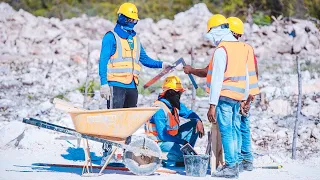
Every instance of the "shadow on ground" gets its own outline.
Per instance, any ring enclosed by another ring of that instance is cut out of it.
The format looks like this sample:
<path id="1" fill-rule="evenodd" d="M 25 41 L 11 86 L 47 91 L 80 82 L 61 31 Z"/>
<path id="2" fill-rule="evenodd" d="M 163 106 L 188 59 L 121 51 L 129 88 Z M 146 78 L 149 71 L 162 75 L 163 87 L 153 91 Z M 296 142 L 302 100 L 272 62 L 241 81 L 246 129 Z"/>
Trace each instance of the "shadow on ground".
<path id="1" fill-rule="evenodd" d="M 83 148 L 79 148 L 69 147 L 66 151 L 68 152 L 65 154 L 61 154 L 62 157 L 67 160 L 74 161 L 84 161 L 85 159 L 85 154 Z M 100 165 L 102 157 L 95 154 L 95 152 L 90 152 L 90 154 L 92 161 L 93 164 Z"/>

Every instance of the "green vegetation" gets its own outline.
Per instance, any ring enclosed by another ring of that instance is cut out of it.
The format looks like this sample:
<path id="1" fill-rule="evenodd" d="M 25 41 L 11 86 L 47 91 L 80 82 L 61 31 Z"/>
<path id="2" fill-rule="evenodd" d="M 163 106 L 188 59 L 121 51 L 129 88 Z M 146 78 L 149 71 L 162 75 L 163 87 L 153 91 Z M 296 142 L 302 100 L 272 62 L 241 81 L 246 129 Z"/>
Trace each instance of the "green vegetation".
<path id="1" fill-rule="evenodd" d="M 308 61 L 305 63 L 301 63 L 301 71 L 309 71 L 311 73 L 315 73 L 313 72 L 320 73 L 320 63 L 312 63 Z M 296 69 L 295 70 L 296 72 Z"/>
<path id="2" fill-rule="evenodd" d="M 100 83 L 94 81 L 94 80 L 90 80 L 92 81 L 89 81 L 88 86 L 88 92 L 87 90 L 88 96 L 93 97 L 94 95 L 94 91 L 100 89 Z M 85 83 L 78 88 L 76 89 L 78 90 L 83 94 L 85 93 Z"/>
<path id="3" fill-rule="evenodd" d="M 157 20 L 164 18 L 173 19 L 174 15 L 180 12 L 188 9 L 197 3 L 206 3 L 209 9 L 213 13 L 221 13 L 227 16 L 238 16 L 244 21 L 248 11 L 249 5 L 250 3 L 253 8 L 253 14 L 254 22 L 262 25 L 271 23 L 271 15 L 277 16 L 281 15 L 288 16 L 293 16 L 301 18 L 305 18 L 307 15 L 320 19 L 320 0 L 223 0 L 152 0 L 131 0 L 131 2 L 135 3 L 139 10 L 139 14 L 140 18 L 150 18 Z M 45 0 L 3 0 L 11 4 L 16 10 L 21 8 L 28 11 L 37 16 L 54 17 L 62 19 L 79 16 L 82 14 L 86 14 L 90 16 L 101 16 L 106 18 L 115 22 L 117 17 L 116 13 L 120 5 L 126 1 L 114 0 Z"/>
<path id="4" fill-rule="evenodd" d="M 68 101 L 70 102 L 70 100 L 63 95 L 65 94 L 60 94 L 58 95 L 57 95 L 53 98 L 56 98 Z"/>
<path id="5" fill-rule="evenodd" d="M 201 97 L 207 96 L 205 95 L 207 94 L 206 91 L 204 89 L 199 87 L 196 91 L 196 96 Z"/>

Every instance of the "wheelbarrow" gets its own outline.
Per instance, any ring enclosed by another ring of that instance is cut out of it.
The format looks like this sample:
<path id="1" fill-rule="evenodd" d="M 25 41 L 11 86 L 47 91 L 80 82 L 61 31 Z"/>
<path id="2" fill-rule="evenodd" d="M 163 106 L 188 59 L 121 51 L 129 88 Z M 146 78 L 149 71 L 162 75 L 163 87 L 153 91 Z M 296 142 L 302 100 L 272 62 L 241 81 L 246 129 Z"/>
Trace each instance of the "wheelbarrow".
<path id="1" fill-rule="evenodd" d="M 54 99 L 54 103 L 56 108 L 66 111 L 70 114 L 75 128 L 75 130 L 66 127 L 60 126 L 43 121 L 32 118 L 23 118 L 24 123 L 75 136 L 84 140 L 85 161 L 82 172 L 82 175 L 86 176 L 97 175 L 93 173 L 88 140 L 91 140 L 103 143 L 107 143 L 113 146 L 113 151 L 98 174 L 101 175 L 117 149 L 120 148 L 124 150 L 123 158 L 125 166 L 133 173 L 137 175 L 148 175 L 152 174 L 160 167 L 161 161 L 161 151 L 158 145 L 152 140 L 146 137 L 140 136 L 136 138 L 128 144 L 125 143 L 126 138 L 130 136 L 146 122 L 150 119 L 153 114 L 160 108 L 158 107 L 130 108 L 98 110 L 87 110 L 77 107 L 76 107 L 69 103 L 60 99 Z"/>

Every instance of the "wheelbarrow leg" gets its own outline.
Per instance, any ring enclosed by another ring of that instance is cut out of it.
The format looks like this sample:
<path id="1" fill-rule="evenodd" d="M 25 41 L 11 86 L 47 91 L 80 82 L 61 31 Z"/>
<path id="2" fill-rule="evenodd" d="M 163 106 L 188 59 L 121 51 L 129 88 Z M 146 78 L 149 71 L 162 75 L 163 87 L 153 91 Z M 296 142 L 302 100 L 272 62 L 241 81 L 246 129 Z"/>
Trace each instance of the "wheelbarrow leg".
<path id="1" fill-rule="evenodd" d="M 87 174 L 89 174 L 93 172 L 92 167 L 92 163 L 90 154 L 90 150 L 89 146 L 88 139 L 83 139 L 84 144 L 85 160 L 84 167 L 83 165 L 82 175 Z M 90 164 L 90 168 L 89 170 L 89 166 Z"/>
<path id="2" fill-rule="evenodd" d="M 105 169 L 113 156 L 118 148 L 115 148 L 110 155 L 101 169 L 99 173 L 99 175 L 102 175 L 102 173 Z"/>

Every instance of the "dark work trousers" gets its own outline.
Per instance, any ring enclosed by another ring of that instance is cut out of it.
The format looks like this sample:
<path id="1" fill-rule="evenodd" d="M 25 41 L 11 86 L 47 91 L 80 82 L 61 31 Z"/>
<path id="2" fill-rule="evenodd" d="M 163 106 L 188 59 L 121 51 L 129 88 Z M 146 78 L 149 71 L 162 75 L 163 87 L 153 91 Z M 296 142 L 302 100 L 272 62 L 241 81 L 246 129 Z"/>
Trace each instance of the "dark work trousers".
<path id="1" fill-rule="evenodd" d="M 112 105 L 111 109 L 124 108 L 137 107 L 138 93 L 138 92 L 137 88 L 124 88 L 115 86 L 111 86 Z M 110 102 L 108 102 L 108 110 L 110 107 Z"/>
<path id="2" fill-rule="evenodd" d="M 137 88 L 124 88 L 115 86 L 111 86 L 111 95 L 112 101 L 108 101 L 107 106 L 109 110 L 110 108 L 110 103 L 112 102 L 112 106 L 111 109 L 124 108 L 137 107 L 138 93 L 138 92 Z M 105 156 L 111 153 L 112 148 L 111 144 L 105 143 L 103 145 L 104 152 L 104 156 Z M 129 144 L 131 141 L 131 136 L 130 136 L 126 139 L 125 144 Z"/>

